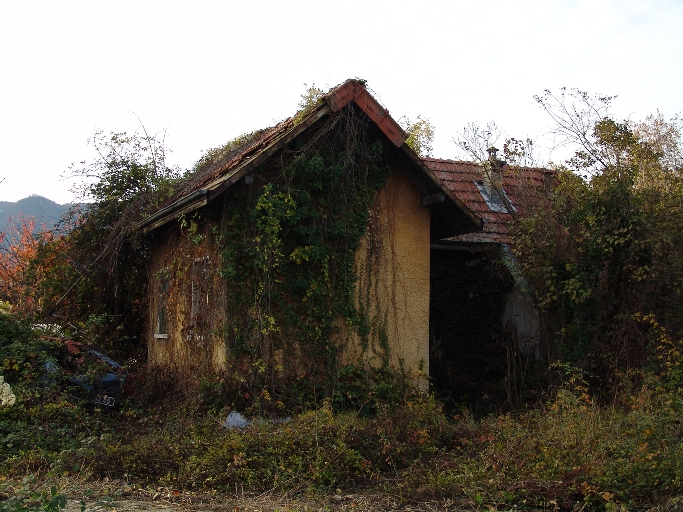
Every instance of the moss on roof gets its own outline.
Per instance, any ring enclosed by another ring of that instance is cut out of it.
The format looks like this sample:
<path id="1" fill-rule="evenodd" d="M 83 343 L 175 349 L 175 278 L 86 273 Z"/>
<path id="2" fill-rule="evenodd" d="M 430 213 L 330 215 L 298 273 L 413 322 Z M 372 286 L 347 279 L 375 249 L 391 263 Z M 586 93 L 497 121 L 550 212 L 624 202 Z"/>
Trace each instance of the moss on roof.
<path id="1" fill-rule="evenodd" d="M 240 135 L 215 148 L 206 150 L 200 158 L 194 165 L 190 173 L 193 174 L 197 173 L 200 174 L 217 164 L 229 159 L 232 155 L 237 153 L 246 145 L 253 141 L 267 129 L 261 129 L 250 132 L 247 132 Z"/>

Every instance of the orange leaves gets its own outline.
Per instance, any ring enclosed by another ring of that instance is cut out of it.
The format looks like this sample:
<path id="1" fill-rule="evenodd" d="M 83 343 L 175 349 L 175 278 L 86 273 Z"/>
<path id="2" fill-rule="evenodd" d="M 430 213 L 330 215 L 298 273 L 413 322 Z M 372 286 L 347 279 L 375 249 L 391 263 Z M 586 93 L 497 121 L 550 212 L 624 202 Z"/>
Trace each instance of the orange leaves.
<path id="1" fill-rule="evenodd" d="M 30 315 L 40 310 L 42 301 L 39 296 L 38 291 L 40 285 L 52 268 L 58 264 L 63 257 L 65 241 L 64 237 L 54 235 L 52 231 L 46 230 L 44 225 L 37 231 L 35 218 L 27 216 L 20 216 L 10 220 L 7 230 L 0 235 L 3 246 L 0 250 L 0 297 L 12 304 L 14 311 L 22 315 Z"/>

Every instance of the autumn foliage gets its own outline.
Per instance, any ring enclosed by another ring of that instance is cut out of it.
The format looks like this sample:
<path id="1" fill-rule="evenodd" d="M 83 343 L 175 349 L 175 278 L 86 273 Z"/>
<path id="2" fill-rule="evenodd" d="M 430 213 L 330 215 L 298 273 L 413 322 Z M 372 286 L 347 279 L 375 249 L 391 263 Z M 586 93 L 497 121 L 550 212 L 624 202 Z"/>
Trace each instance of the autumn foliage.
<path id="1" fill-rule="evenodd" d="M 64 262 L 66 240 L 64 236 L 46 228 L 36 229 L 36 221 L 34 217 L 21 215 L 10 220 L 7 230 L 0 234 L 0 242 L 2 246 L 0 250 L 0 298 L 10 303 L 17 314 L 27 317 L 34 317 L 40 313 L 49 298 L 49 279 Z"/>

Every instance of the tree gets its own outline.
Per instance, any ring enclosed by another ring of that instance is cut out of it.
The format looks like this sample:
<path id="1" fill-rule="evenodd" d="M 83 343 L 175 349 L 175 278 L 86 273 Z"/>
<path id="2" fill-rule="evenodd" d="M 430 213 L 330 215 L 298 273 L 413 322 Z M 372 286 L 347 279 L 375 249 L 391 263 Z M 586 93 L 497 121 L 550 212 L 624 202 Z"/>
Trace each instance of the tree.
<path id="1" fill-rule="evenodd" d="M 582 365 L 607 384 L 617 371 L 658 365 L 656 345 L 662 342 L 661 332 L 668 333 L 670 343 L 679 344 L 683 325 L 683 185 L 681 169 L 681 140 L 677 120 L 667 122 L 659 116 L 647 118 L 644 122 L 616 121 L 608 114 L 611 97 L 592 96 L 584 92 L 563 90 L 558 94 L 547 92 L 536 99 L 555 121 L 557 140 L 574 149 L 574 155 L 558 171 L 559 185 L 550 193 L 540 193 L 537 205 L 516 221 L 515 251 L 527 279 L 532 285 L 537 303 L 545 315 L 550 355 Z"/>
<path id="2" fill-rule="evenodd" d="M 503 135 L 503 131 L 493 120 L 483 127 L 475 122 L 468 123 L 463 129 L 462 133 L 456 136 L 452 140 L 461 152 L 461 158 L 476 162 L 484 166 L 484 172 L 488 169 L 486 165 L 493 150 L 500 151 L 495 147 Z M 536 164 L 535 149 L 533 141 L 529 138 L 523 140 L 507 137 L 503 144 L 503 162 L 516 166 L 532 166 Z"/>
<path id="3" fill-rule="evenodd" d="M 42 226 L 42 229 L 36 230 L 36 222 L 34 217 L 20 216 L 10 219 L 7 230 L 0 234 L 1 245 L 0 252 L 0 300 L 9 302 L 13 307 L 15 312 L 23 317 L 36 315 L 42 308 L 44 304 L 44 298 L 39 291 L 41 282 L 53 266 L 57 265 L 57 258 L 46 258 L 44 252 L 46 246 L 52 246 L 57 253 L 63 251 L 63 237 L 58 235 Z"/>
<path id="4" fill-rule="evenodd" d="M 94 329 L 100 343 L 107 342 L 129 350 L 138 348 L 140 324 L 139 319 L 143 316 L 146 281 L 146 242 L 138 237 L 136 227 L 143 218 L 155 211 L 172 197 L 180 176 L 179 171 L 166 165 L 166 149 L 157 136 L 150 136 L 144 129 L 142 134 L 109 133 L 96 132 L 92 139 L 97 156 L 92 162 L 83 162 L 72 168 L 72 175 L 83 180 L 77 189 L 84 204 L 71 212 L 73 227 L 61 235 L 62 254 L 57 264 L 48 267 L 37 289 L 42 297 L 43 308 L 41 314 L 50 321 Z M 48 241 L 34 259 L 36 263 L 54 258 L 58 249 L 52 241 Z"/>
<path id="5" fill-rule="evenodd" d="M 420 116 L 416 116 L 418 117 L 413 121 L 406 117 L 402 117 L 399 121 L 401 125 L 408 135 L 406 142 L 417 155 L 423 157 L 431 157 L 433 149 L 433 141 L 435 132 L 435 128 L 428 119 L 424 119 Z"/>

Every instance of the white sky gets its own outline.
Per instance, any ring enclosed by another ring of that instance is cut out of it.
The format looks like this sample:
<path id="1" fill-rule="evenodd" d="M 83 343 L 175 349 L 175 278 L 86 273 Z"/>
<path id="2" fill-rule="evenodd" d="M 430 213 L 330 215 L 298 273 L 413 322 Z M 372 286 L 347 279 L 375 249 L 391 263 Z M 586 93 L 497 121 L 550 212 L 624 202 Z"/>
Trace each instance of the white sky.
<path id="1" fill-rule="evenodd" d="M 294 113 L 307 83 L 327 88 L 353 77 L 362 77 L 395 118 L 423 115 L 436 126 L 435 157 L 453 158 L 457 151 L 452 139 L 468 121 L 496 121 L 510 136 L 540 139 L 550 122 L 531 98 L 547 88 L 575 87 L 595 93 L 619 95 L 614 111 L 619 117 L 641 118 L 659 109 L 667 118 L 681 111 L 681 84 L 683 76 L 683 0 L 577 0 L 361 1 L 327 2 L 319 0 L 215 1 L 63 1 L 0 0 L 0 179 L 0 200 L 15 201 L 33 193 L 64 203 L 74 199 L 69 190 L 74 183 L 60 179 L 72 163 L 92 156 L 87 141 L 95 129 L 135 132 L 139 127 L 138 116 L 149 132 L 167 131 L 167 145 L 172 149 L 171 162 L 188 169 L 205 149 L 219 145 L 239 134 L 272 124 Z"/>

